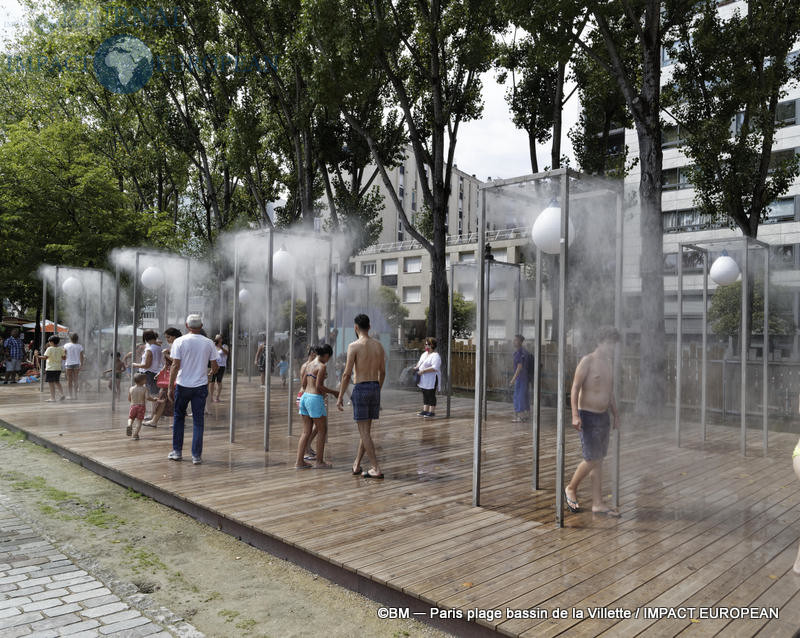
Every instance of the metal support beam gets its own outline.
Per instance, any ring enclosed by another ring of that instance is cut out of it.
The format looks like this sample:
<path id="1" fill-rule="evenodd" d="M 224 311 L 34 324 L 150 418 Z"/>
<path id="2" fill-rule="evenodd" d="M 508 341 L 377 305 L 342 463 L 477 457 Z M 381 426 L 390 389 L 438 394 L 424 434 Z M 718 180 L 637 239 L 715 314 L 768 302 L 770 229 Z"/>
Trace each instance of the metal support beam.
<path id="1" fill-rule="evenodd" d="M 541 301 L 543 288 L 542 281 L 542 256 L 541 251 L 537 246 L 536 251 L 535 271 L 536 280 L 534 317 L 535 327 L 534 371 L 533 388 L 533 403 L 531 415 L 532 421 L 532 447 L 533 457 L 532 480 L 532 487 L 535 491 L 540 489 L 539 481 L 540 471 L 540 430 L 541 416 L 540 412 L 541 400 L 541 381 L 542 329 L 541 321 L 542 317 L 542 305 Z"/>
<path id="2" fill-rule="evenodd" d="M 117 354 L 119 346 L 119 333 L 120 287 L 120 266 L 116 263 L 115 270 L 115 290 L 114 303 L 113 326 L 112 353 L 111 375 L 112 395 L 112 413 L 116 408 L 116 400 L 119 384 L 119 380 L 117 376 Z"/>
<path id="3" fill-rule="evenodd" d="M 271 350 L 272 344 L 271 329 L 273 273 L 274 232 L 270 228 L 268 236 L 265 282 L 265 320 L 264 355 L 265 369 L 263 438 L 263 446 L 265 451 L 269 451 L 270 423 L 271 375 Z"/>
<path id="4" fill-rule="evenodd" d="M 675 402 L 675 430 L 676 446 L 680 448 L 681 440 L 681 420 L 682 398 L 682 341 L 683 319 L 683 264 L 684 244 L 679 244 L 677 271 L 677 307 L 676 330 L 676 361 Z"/>
<path id="5" fill-rule="evenodd" d="M 701 440 L 705 442 L 707 435 L 707 369 L 708 365 L 707 348 L 708 316 L 708 271 L 709 267 L 708 258 L 708 251 L 703 250 L 703 299 L 701 359 L 701 436 Z"/>
<path id="6" fill-rule="evenodd" d="M 287 417 L 288 421 L 288 435 L 292 436 L 293 417 L 295 408 L 295 398 L 293 395 L 293 383 L 294 347 L 296 295 L 295 279 L 293 277 L 290 284 L 291 288 L 290 320 L 289 335 L 288 387 L 287 409 L 288 411 Z"/>
<path id="7" fill-rule="evenodd" d="M 475 375 L 473 439 L 473 469 L 472 506 L 480 506 L 482 447 L 482 434 L 483 406 L 485 390 L 484 363 L 487 352 L 487 345 L 483 337 L 486 320 L 486 308 L 483 302 L 484 295 L 486 264 L 484 255 L 486 239 L 486 191 L 481 189 L 481 199 L 478 223 L 478 270 L 476 298 L 478 300 L 476 333 L 478 337 L 476 348 Z"/>
<path id="8" fill-rule="evenodd" d="M 453 342 L 454 298 L 455 291 L 454 288 L 455 276 L 454 278 L 455 263 L 452 263 L 451 257 L 449 297 L 448 332 L 447 355 L 447 374 L 448 378 L 447 385 L 446 412 L 446 417 L 451 417 L 451 404 L 453 379 L 452 346 Z"/>
<path id="9" fill-rule="evenodd" d="M 564 523 L 565 422 L 566 376 L 566 321 L 567 307 L 566 300 L 568 272 L 569 212 L 569 189 L 568 185 L 569 173 L 562 174 L 561 181 L 561 235 L 559 255 L 559 306 L 557 355 L 558 359 L 557 386 L 557 447 L 556 470 L 556 522 L 559 527 L 563 527 Z"/>
<path id="10" fill-rule="evenodd" d="M 238 362 L 238 346 L 237 341 L 239 330 L 239 302 L 240 268 L 239 244 L 236 238 L 234 238 L 234 283 L 232 305 L 232 332 L 230 338 L 229 364 L 230 374 L 230 384 L 231 388 L 230 392 L 229 419 L 229 442 L 233 443 L 235 439 L 236 415 L 236 401 L 238 374 L 237 366 Z"/>
<path id="11" fill-rule="evenodd" d="M 769 260 L 770 254 L 769 249 L 764 249 L 764 271 L 763 296 L 764 300 L 763 317 L 763 337 L 762 360 L 762 440 L 763 454 L 766 458 L 768 450 L 768 414 L 769 394 L 768 390 L 769 386 L 769 297 L 770 267 Z"/>
<path id="12" fill-rule="evenodd" d="M 624 238 L 624 216 L 621 190 L 616 191 L 615 250 L 615 286 L 614 309 L 614 325 L 620 336 L 623 331 L 623 292 Z M 619 508 L 620 499 L 621 449 L 621 431 L 615 428 L 613 436 L 613 452 L 614 462 L 612 474 L 612 501 L 614 508 Z M 615 349 L 613 378 L 614 384 L 615 403 L 619 412 L 621 404 L 622 350 L 622 343 L 620 340 Z"/>
<path id="13" fill-rule="evenodd" d="M 746 456 L 746 433 L 747 426 L 746 419 L 747 397 L 747 360 L 750 329 L 748 318 L 749 276 L 748 258 L 749 254 L 749 245 L 745 242 L 743 251 L 742 280 L 740 342 L 740 365 L 741 375 L 740 398 L 740 451 L 742 456 Z"/>

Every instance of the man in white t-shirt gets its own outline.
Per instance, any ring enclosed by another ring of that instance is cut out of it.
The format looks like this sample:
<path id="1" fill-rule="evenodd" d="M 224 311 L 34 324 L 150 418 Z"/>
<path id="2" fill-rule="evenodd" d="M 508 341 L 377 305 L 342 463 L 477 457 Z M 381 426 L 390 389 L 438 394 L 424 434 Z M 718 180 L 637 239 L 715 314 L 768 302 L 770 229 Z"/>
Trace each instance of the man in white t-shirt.
<path id="1" fill-rule="evenodd" d="M 173 449 L 167 458 L 177 461 L 181 460 L 184 435 L 184 425 L 187 406 L 191 401 L 193 422 L 192 459 L 194 465 L 202 463 L 202 450 L 205 406 L 208 393 L 208 365 L 210 361 L 212 374 L 217 372 L 217 351 L 213 341 L 202 335 L 202 320 L 199 314 L 190 314 L 185 321 L 189 333 L 178 338 L 171 344 L 170 355 L 173 361 L 170 372 L 168 397 L 174 401 L 173 434 Z"/>

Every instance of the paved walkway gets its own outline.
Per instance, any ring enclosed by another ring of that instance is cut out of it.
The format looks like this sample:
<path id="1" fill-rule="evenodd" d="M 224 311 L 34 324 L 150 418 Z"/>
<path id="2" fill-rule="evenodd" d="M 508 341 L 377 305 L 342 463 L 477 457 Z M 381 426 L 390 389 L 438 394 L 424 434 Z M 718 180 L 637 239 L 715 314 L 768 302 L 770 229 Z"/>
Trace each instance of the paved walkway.
<path id="1" fill-rule="evenodd" d="M 173 635 L 112 593 L 105 584 L 81 568 L 6 508 L 0 506 L 0 636 L 7 638 L 26 636 L 41 638 L 68 636 L 75 638 L 106 636 L 136 638 L 143 636 L 166 638 Z"/>

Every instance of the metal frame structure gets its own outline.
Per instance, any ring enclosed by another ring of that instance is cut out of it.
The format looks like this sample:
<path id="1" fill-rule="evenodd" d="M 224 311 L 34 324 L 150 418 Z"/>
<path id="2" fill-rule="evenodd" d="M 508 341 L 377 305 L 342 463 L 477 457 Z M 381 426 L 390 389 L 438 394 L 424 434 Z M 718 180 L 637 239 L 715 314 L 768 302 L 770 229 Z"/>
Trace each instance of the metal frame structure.
<path id="1" fill-rule="evenodd" d="M 328 255 L 326 317 L 326 333 L 330 333 L 331 320 L 330 315 L 331 306 L 330 302 L 331 292 L 333 248 L 332 238 L 323 235 L 294 233 L 285 231 L 278 231 L 273 228 L 265 228 L 255 232 L 260 235 L 265 236 L 269 258 L 265 260 L 266 265 L 265 282 L 265 360 L 267 367 L 264 392 L 263 445 L 265 451 L 269 451 L 270 424 L 271 376 L 268 368 L 273 340 L 271 321 L 272 305 L 272 292 L 274 287 L 273 264 L 275 240 L 276 235 L 279 239 L 304 238 L 328 243 L 329 247 Z M 241 281 L 241 264 L 238 241 L 234 240 L 234 275 L 232 329 L 229 358 L 231 393 L 229 412 L 229 442 L 235 441 L 237 415 L 236 410 L 236 390 L 238 379 L 237 361 L 238 347 L 236 342 L 239 330 L 239 296 Z M 293 387 L 292 363 L 294 359 L 294 324 L 296 304 L 296 294 L 295 277 L 289 283 L 291 290 L 289 339 L 289 372 L 287 406 L 287 435 L 291 437 L 294 412 L 296 408 Z M 316 327 L 316 308 L 310 308 L 311 317 Z M 316 298 L 316 284 L 312 285 L 315 300 Z M 316 341 L 318 334 L 307 337 Z"/>
<path id="2" fill-rule="evenodd" d="M 140 259 L 141 255 L 183 260 L 186 265 L 184 307 L 184 319 L 189 313 L 190 282 L 191 270 L 191 258 L 181 255 L 151 251 L 135 250 L 135 264 L 132 281 L 133 289 L 132 335 L 131 382 L 133 385 L 134 367 L 134 361 L 136 350 L 137 322 L 139 311 L 139 295 Z M 121 268 L 118 262 L 115 267 L 115 288 L 114 323 L 112 353 L 112 410 L 116 410 L 116 397 L 118 381 L 114 368 L 116 364 L 116 355 L 119 345 L 119 330 L 120 278 Z M 165 291 L 165 303 L 164 316 L 165 324 L 168 317 L 167 312 L 167 299 Z"/>
<path id="3" fill-rule="evenodd" d="M 764 253 L 764 298 L 762 376 L 762 440 L 763 454 L 767 456 L 768 444 L 768 376 L 769 344 L 769 268 L 770 246 L 764 242 L 747 236 L 712 239 L 689 243 L 682 241 L 679 245 L 677 271 L 676 376 L 675 417 L 675 433 L 677 447 L 681 443 L 682 379 L 683 315 L 683 295 L 684 289 L 683 256 L 688 249 L 703 254 L 703 295 L 700 416 L 702 441 L 706 441 L 707 391 L 707 357 L 709 252 L 708 246 L 737 246 L 742 252 L 742 262 L 740 266 L 742 284 L 740 332 L 740 359 L 741 375 L 740 398 L 740 453 L 745 457 L 747 448 L 746 433 L 748 338 L 752 329 L 749 323 L 748 309 L 750 264 L 749 253 L 751 249 L 761 249 Z"/>
<path id="4" fill-rule="evenodd" d="M 452 368 L 452 357 L 454 310 L 454 301 L 456 277 L 455 272 L 456 268 L 476 270 L 477 266 L 475 262 L 466 262 L 462 263 L 450 263 L 449 294 L 448 335 L 450 335 L 447 346 L 447 376 L 446 399 L 446 417 L 451 417 L 451 404 L 453 379 Z M 521 278 L 521 264 L 491 260 L 489 264 L 486 275 L 487 281 L 484 302 L 488 308 L 491 298 L 492 267 L 513 268 L 517 269 L 517 288 L 515 318 L 515 334 L 520 334 L 523 318 L 523 303 L 521 297 L 522 293 Z M 484 377 L 488 377 L 488 354 L 484 363 Z M 488 404 L 484 397 L 484 417 L 485 417 Z M 488 334 L 488 323 L 489 317 L 487 308 L 487 336 Z"/>
<path id="5" fill-rule="evenodd" d="M 102 304 L 104 275 L 112 276 L 107 271 L 97 268 L 65 266 L 54 266 L 53 308 L 54 318 L 54 335 L 58 336 L 58 324 L 57 320 L 58 300 L 60 294 L 59 275 L 61 270 L 84 272 L 92 272 L 99 275 L 100 314 L 102 318 Z M 46 274 L 43 278 L 42 332 L 40 348 L 42 354 L 46 343 L 46 312 L 47 290 L 47 278 Z M 97 362 L 98 368 L 97 391 L 99 394 L 101 387 L 100 378 L 102 374 L 102 350 L 101 337 L 97 339 Z M 88 330 L 88 302 L 84 299 L 82 331 L 85 340 Z M 40 391 L 44 390 L 44 373 L 40 372 Z"/>
<path id="6" fill-rule="evenodd" d="M 478 250 L 478 299 L 484 299 L 484 286 L 486 231 L 486 194 L 487 190 L 557 178 L 560 183 L 561 237 L 559 256 L 560 267 L 559 272 L 558 295 L 562 309 L 559 316 L 557 354 L 558 360 L 557 383 L 557 438 L 555 500 L 557 525 L 563 528 L 564 518 L 565 425 L 566 393 L 566 314 L 563 310 L 568 278 L 569 214 L 570 197 L 581 199 L 603 193 L 613 194 L 616 199 L 615 241 L 616 255 L 614 315 L 617 330 L 622 328 L 622 281 L 623 237 L 622 190 L 597 189 L 574 196 L 570 194 L 569 178 L 579 179 L 581 174 L 567 167 L 555 170 L 487 183 L 479 187 L 481 198 L 479 217 Z M 473 448 L 473 478 L 472 501 L 474 506 L 480 506 L 482 434 L 486 385 L 485 363 L 487 351 L 487 310 L 484 304 L 480 304 L 477 314 L 478 346 L 476 350 L 476 367 Z M 540 428 L 541 356 L 542 329 L 541 324 L 541 251 L 536 247 L 536 271 L 535 344 L 534 403 L 532 411 L 533 475 L 533 489 L 539 489 Z M 615 430 L 613 446 L 614 466 L 612 473 L 613 499 L 615 507 L 619 504 L 620 450 L 620 432 Z M 619 379 L 621 375 L 621 345 L 617 346 L 614 363 L 615 395 L 619 397 Z"/>

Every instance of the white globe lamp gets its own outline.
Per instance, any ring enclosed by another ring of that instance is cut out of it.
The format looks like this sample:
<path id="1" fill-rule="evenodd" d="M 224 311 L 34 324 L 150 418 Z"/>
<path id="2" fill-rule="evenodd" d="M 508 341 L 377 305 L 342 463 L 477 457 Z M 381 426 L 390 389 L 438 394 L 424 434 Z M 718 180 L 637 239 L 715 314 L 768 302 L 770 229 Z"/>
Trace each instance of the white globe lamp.
<path id="1" fill-rule="evenodd" d="M 159 288 L 164 282 L 164 275 L 161 269 L 155 266 L 149 266 L 141 273 L 140 280 L 142 285 L 148 288 L 153 289 Z"/>
<path id="2" fill-rule="evenodd" d="M 251 297 L 251 293 L 247 288 L 242 288 L 239 292 L 239 304 L 246 304 L 250 301 Z"/>
<path id="3" fill-rule="evenodd" d="M 552 201 L 539 215 L 534 222 L 531 231 L 531 237 L 536 246 L 546 254 L 559 254 L 560 250 L 561 236 L 561 209 L 557 201 Z M 571 221 L 569 223 L 569 244 L 574 236 L 574 227 Z"/>
<path id="4" fill-rule="evenodd" d="M 276 280 L 283 281 L 290 281 L 294 275 L 295 264 L 294 259 L 283 245 L 273 256 L 273 276 Z"/>
<path id="5" fill-rule="evenodd" d="M 723 286 L 732 284 L 739 278 L 740 272 L 739 268 L 735 260 L 728 255 L 726 250 L 723 254 L 714 261 L 709 271 L 709 275 L 713 281 L 719 285 Z"/>
<path id="6" fill-rule="evenodd" d="M 79 279 L 73 276 L 69 276 L 63 283 L 62 286 L 62 290 L 67 296 L 72 297 L 78 297 L 82 294 L 83 290 L 83 286 Z"/>

